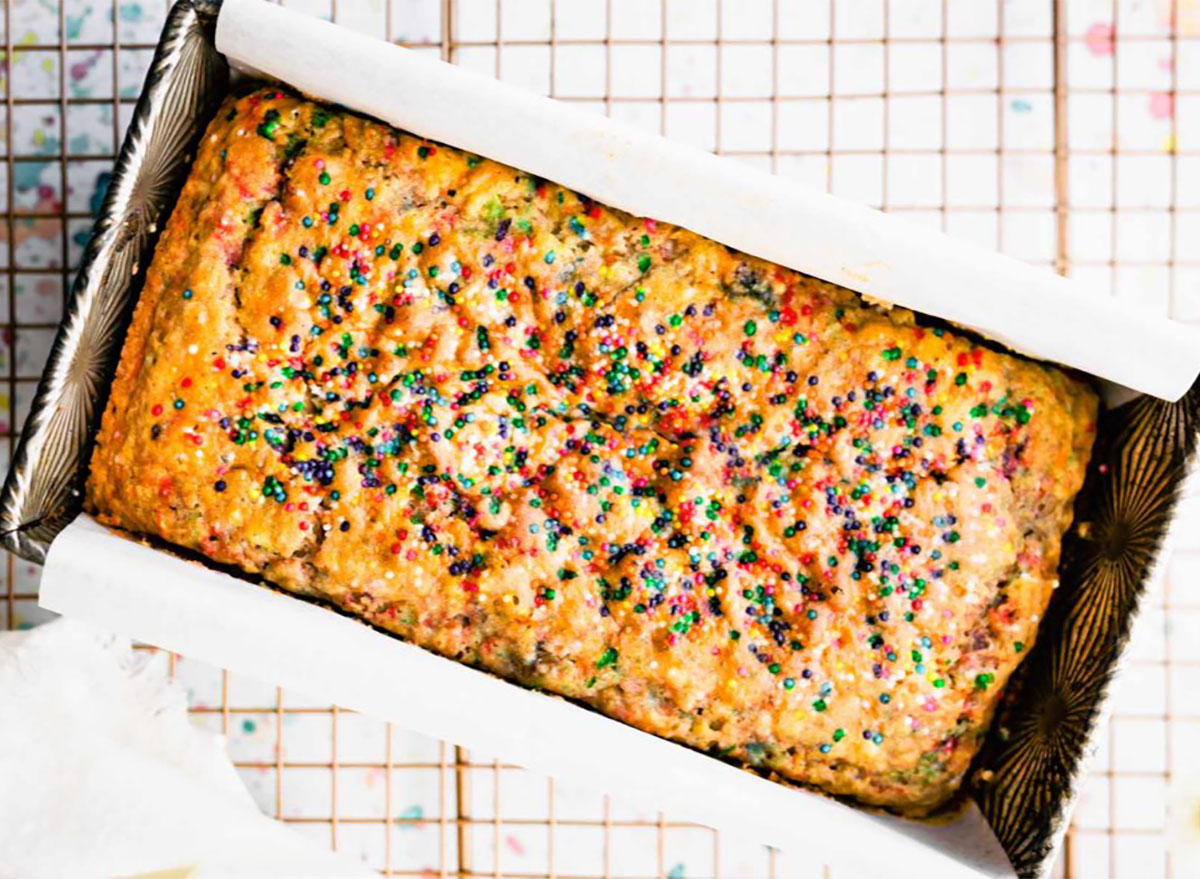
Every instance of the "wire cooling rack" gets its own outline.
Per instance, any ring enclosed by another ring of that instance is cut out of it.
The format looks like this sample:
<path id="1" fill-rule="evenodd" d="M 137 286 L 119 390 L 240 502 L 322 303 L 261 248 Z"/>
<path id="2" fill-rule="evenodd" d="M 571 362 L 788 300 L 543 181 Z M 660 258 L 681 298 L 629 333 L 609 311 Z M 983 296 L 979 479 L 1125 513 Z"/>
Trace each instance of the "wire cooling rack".
<path id="1" fill-rule="evenodd" d="M 1184 320 L 1200 322 L 1200 0 L 532 0 L 289 0 L 288 5 L 818 185 L 1087 280 L 1096 290 Z M 170 670 L 189 688 L 196 723 L 226 733 L 236 765 L 263 809 L 395 876 L 697 879 L 703 877 L 844 876 L 843 872 L 691 825 L 571 788 L 525 771 L 173 655 Z M 4 5 L 3 142 L 4 213 L 0 226 L 1 453 L 10 456 L 167 7 L 159 0 L 6 0 Z M 1186 875 L 1167 843 L 1173 795 L 1196 765 L 1200 728 L 1200 498 L 1194 489 L 1182 508 L 1174 550 L 1142 619 L 1104 748 L 1088 781 L 1056 875 L 1085 879 Z M 36 566 L 7 558 L 0 621 L 12 628 L 38 623 Z"/>

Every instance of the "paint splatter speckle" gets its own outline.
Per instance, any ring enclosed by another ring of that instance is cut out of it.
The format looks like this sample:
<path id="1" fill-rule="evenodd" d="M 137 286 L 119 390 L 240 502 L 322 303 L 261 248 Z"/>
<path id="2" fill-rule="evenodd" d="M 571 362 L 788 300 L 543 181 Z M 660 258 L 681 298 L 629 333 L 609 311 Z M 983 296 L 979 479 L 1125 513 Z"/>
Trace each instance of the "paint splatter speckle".
<path id="1" fill-rule="evenodd" d="M 1086 46 L 1093 55 L 1103 57 L 1113 55 L 1114 47 L 1114 28 L 1111 23 L 1101 22 L 1092 25 L 1086 32 Z"/>

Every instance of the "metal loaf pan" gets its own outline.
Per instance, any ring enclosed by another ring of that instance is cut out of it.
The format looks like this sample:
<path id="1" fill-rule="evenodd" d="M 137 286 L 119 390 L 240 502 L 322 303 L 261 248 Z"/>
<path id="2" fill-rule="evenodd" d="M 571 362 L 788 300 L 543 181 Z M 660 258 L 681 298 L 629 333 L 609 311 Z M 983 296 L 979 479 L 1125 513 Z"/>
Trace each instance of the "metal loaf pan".
<path id="1" fill-rule="evenodd" d="M 1046 875 L 1069 822 L 1070 811 L 1108 709 L 1110 689 L 1171 520 L 1200 430 L 1200 381 L 1177 404 L 1141 397 L 1102 414 L 1093 461 L 1076 506 L 1076 524 L 1065 540 L 1060 581 L 1035 648 L 1014 677 L 966 786 L 1021 877 Z M 114 174 L 0 497 L 0 538 L 5 548 L 30 561 L 41 562 L 55 536 L 79 511 L 92 443 L 144 271 L 188 169 L 195 144 L 228 86 L 231 71 L 213 41 L 220 0 L 178 0 L 171 10 L 117 161 Z"/>

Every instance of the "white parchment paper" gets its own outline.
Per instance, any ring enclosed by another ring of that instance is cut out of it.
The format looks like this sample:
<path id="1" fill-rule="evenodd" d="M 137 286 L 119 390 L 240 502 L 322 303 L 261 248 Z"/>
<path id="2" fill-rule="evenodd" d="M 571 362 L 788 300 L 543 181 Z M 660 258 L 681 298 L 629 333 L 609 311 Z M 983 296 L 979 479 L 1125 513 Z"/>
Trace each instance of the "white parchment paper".
<path id="1" fill-rule="evenodd" d="M 1070 366 L 1123 386 L 1169 400 L 1179 399 L 1200 372 L 1200 330 L 1138 309 L 1039 268 L 765 172 L 520 89 L 400 47 L 258 0 L 226 0 L 218 20 L 216 45 L 237 68 L 283 81 L 310 95 L 372 115 L 405 130 L 495 159 L 584 193 L 605 204 L 681 226 L 738 249 L 886 301 L 971 328 L 1021 353 Z"/>

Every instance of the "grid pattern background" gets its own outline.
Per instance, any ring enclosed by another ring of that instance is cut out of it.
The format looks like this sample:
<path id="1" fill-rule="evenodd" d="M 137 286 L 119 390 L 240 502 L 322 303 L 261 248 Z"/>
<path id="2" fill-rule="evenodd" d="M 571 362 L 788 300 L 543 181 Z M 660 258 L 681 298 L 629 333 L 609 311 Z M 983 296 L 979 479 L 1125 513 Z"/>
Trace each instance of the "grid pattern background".
<path id="1" fill-rule="evenodd" d="M 287 0 L 287 5 L 813 184 L 1083 279 L 1096 290 L 1182 320 L 1200 323 L 1200 0 L 481 0 Z M 394 875 L 646 878 L 844 876 L 793 851 L 785 854 L 587 793 L 498 762 L 173 655 L 165 660 L 190 693 L 196 723 L 227 734 L 233 759 L 264 810 Z M 164 0 L 8 0 L 4 3 L 0 247 L 0 453 L 6 465 L 34 391 L 103 186 L 136 98 L 166 11 Z M 1084 879 L 1194 875 L 1171 850 L 1168 830 L 1185 795 L 1200 784 L 1200 494 L 1193 486 L 1180 513 L 1174 547 L 1141 621 L 1104 743 L 1055 874 Z M 10 556 L 0 572 L 0 623 L 12 628 L 38 623 L 36 567 Z"/>

